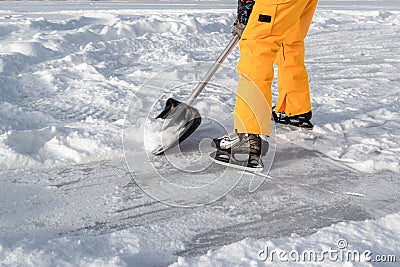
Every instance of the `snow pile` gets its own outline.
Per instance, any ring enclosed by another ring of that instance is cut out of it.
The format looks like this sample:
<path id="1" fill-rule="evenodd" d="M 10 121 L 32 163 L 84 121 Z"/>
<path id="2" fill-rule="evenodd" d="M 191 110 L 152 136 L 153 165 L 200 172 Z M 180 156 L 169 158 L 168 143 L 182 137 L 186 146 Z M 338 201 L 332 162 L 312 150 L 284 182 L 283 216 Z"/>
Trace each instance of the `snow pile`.
<path id="1" fill-rule="evenodd" d="M 377 220 L 368 220 L 364 222 L 355 222 L 341 223 L 322 229 L 310 236 L 300 237 L 294 234 L 290 237 L 270 240 L 259 240 L 251 238 L 247 238 L 239 242 L 225 246 L 215 251 L 210 251 L 205 255 L 192 258 L 179 257 L 176 263 L 170 265 L 171 267 L 186 266 L 261 266 L 269 265 L 278 266 L 373 266 L 381 264 L 388 266 L 397 266 L 400 254 L 400 233 L 399 228 L 400 212 Z M 260 229 L 260 231 L 268 231 L 268 229 Z M 307 255 L 317 255 L 311 258 Z"/>
<path id="2" fill-rule="evenodd" d="M 119 130 L 110 129 L 109 125 L 89 117 L 82 121 L 80 125 L 54 126 L 43 128 L 36 130 L 8 131 L 0 137 L 4 145 L 0 146 L 0 152 L 3 156 L 0 161 L 3 168 L 11 169 L 24 168 L 32 168 L 40 166 L 48 166 L 56 164 L 70 164 L 71 162 L 82 163 L 90 161 L 109 159 L 116 157 L 120 157 L 120 151 L 112 149 L 120 146 Z M 98 131 L 103 128 L 103 132 Z M 116 126 L 122 127 L 116 123 Z"/>
<path id="3" fill-rule="evenodd" d="M 143 259 L 150 255 L 141 251 L 138 237 L 134 234 L 127 231 L 121 231 L 106 236 L 90 237 L 72 237 L 50 240 L 45 243 L 29 243 L 11 248 L 7 248 L 0 244 L 0 263 L 4 266 L 93 266 L 133 266 L 144 266 Z"/>
<path id="4" fill-rule="evenodd" d="M 210 56 L 209 49 L 197 49 L 197 47 L 210 47 L 211 39 L 201 40 L 207 35 L 222 43 L 230 36 L 220 33 L 229 31 L 230 14 L 223 20 L 220 15 L 211 13 L 207 17 L 188 15 L 174 8 L 165 12 L 156 11 L 144 4 L 133 4 L 133 9 L 125 9 L 127 4 L 115 3 L 113 10 L 103 11 L 110 8 L 106 4 L 98 3 L 92 7 L 82 3 L 57 5 L 46 6 L 47 11 L 35 11 L 40 8 L 40 3 L 33 3 L 28 13 L 18 3 L 8 2 L 9 8 L 22 11 L 0 10 L 0 60 L 0 169 L 34 168 L 111 159 L 122 157 L 122 130 L 127 107 L 131 104 L 136 108 L 148 109 L 152 103 L 150 94 L 136 98 L 135 93 L 143 82 L 172 62 L 179 63 L 202 59 L 205 55 Z M 89 9 L 87 12 L 75 11 L 76 8 Z M 137 112 L 137 120 L 144 113 Z M 143 147 L 143 140 L 139 140 L 138 144 Z M 222 13 L 231 13 L 222 8 Z M 161 93 L 155 89 L 154 95 Z M 91 9 L 97 7 L 101 10 Z"/>

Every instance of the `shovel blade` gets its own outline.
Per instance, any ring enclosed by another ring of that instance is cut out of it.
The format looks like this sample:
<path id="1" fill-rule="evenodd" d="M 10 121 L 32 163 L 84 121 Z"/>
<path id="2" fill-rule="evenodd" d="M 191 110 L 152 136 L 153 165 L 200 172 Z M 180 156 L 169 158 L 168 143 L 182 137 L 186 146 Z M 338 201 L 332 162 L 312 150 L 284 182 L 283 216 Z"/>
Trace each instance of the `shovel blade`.
<path id="1" fill-rule="evenodd" d="M 169 98 L 166 102 L 165 109 L 155 118 L 165 120 L 162 129 L 163 138 L 161 143 L 152 153 L 156 155 L 159 155 L 163 153 L 167 150 L 177 145 L 183 141 L 189 136 L 198 128 L 201 123 L 201 118 L 200 114 L 198 110 L 186 104 L 172 98 Z M 178 128 L 175 132 L 171 130 Z"/>

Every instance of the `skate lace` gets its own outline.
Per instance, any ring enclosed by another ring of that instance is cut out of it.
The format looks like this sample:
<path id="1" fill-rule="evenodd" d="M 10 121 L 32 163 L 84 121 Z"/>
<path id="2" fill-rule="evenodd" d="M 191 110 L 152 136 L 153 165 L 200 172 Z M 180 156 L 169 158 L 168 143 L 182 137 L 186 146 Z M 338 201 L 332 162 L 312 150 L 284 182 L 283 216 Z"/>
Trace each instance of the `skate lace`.
<path id="1" fill-rule="evenodd" d="M 251 135 L 253 136 L 250 136 L 249 141 L 250 150 L 250 154 L 254 154 L 258 156 L 259 156 L 261 149 L 261 141 L 259 137 L 255 135 Z"/>
<path id="2" fill-rule="evenodd" d="M 262 165 L 261 158 L 260 159 L 261 149 L 261 139 L 259 136 L 255 135 L 250 135 L 249 138 L 249 144 L 250 148 L 249 152 L 248 165 L 253 166 Z"/>

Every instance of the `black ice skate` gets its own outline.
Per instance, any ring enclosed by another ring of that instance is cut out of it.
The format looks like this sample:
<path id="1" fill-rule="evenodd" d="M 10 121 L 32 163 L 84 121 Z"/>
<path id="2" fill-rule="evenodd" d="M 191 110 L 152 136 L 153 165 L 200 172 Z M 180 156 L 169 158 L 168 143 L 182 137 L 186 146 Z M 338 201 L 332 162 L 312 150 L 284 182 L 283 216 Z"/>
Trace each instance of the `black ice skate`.
<path id="1" fill-rule="evenodd" d="M 231 149 L 235 149 L 235 151 L 244 151 L 245 153 L 249 151 L 249 143 L 250 145 L 249 139 L 249 135 L 244 133 L 240 134 L 236 133 L 230 133 L 232 134 L 227 134 L 221 137 L 213 139 L 212 146 L 218 149 L 226 150 Z M 261 155 L 265 155 L 267 152 L 269 147 L 269 143 L 261 138 Z"/>
<path id="2" fill-rule="evenodd" d="M 282 124 L 286 124 L 298 127 L 312 129 L 313 125 L 310 121 L 312 117 L 312 111 L 303 114 L 291 116 L 289 116 L 284 112 L 280 112 L 276 113 L 275 111 L 275 107 L 273 107 L 272 114 L 273 118 L 276 123 Z"/>
<path id="3" fill-rule="evenodd" d="M 214 142 L 217 147 L 217 151 L 212 153 L 210 157 L 214 158 L 215 162 L 219 164 L 245 170 L 254 172 L 258 172 L 262 171 L 263 167 L 263 163 L 261 158 L 262 144 L 263 143 L 261 138 L 259 135 L 249 134 L 237 134 L 235 135 L 230 135 L 220 138 L 221 140 L 217 139 L 217 142 Z M 266 141 L 263 142 L 267 143 Z"/>

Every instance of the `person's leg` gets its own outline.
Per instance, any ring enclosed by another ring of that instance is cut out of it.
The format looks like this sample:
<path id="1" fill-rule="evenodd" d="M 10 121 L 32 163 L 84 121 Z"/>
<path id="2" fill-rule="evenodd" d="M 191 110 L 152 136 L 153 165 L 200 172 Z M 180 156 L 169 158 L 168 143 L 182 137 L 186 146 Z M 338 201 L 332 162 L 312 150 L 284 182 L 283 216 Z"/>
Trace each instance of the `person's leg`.
<path id="1" fill-rule="evenodd" d="M 278 68 L 278 85 L 279 97 L 277 101 L 275 111 L 276 113 L 284 111 L 288 116 L 292 116 L 306 113 L 311 111 L 311 105 L 310 92 L 308 80 L 308 74 L 304 62 L 304 52 L 305 54 L 304 39 L 306 38 L 317 4 L 318 0 L 310 0 L 300 17 L 300 18 L 283 42 L 276 61 Z"/>
<path id="2" fill-rule="evenodd" d="M 278 1 L 286 3 L 278 4 L 264 4 L 271 2 L 268 0 L 260 0 L 255 3 L 248 23 L 240 41 L 240 47 L 241 57 L 238 64 L 237 69 L 241 76 L 238 84 L 236 100 L 236 104 L 234 112 L 234 128 L 239 133 L 250 133 L 255 134 L 270 135 L 270 128 L 272 97 L 271 88 L 274 73 L 273 66 L 277 54 L 284 39 L 299 20 L 308 3 L 316 0 L 300 0 Z"/>

